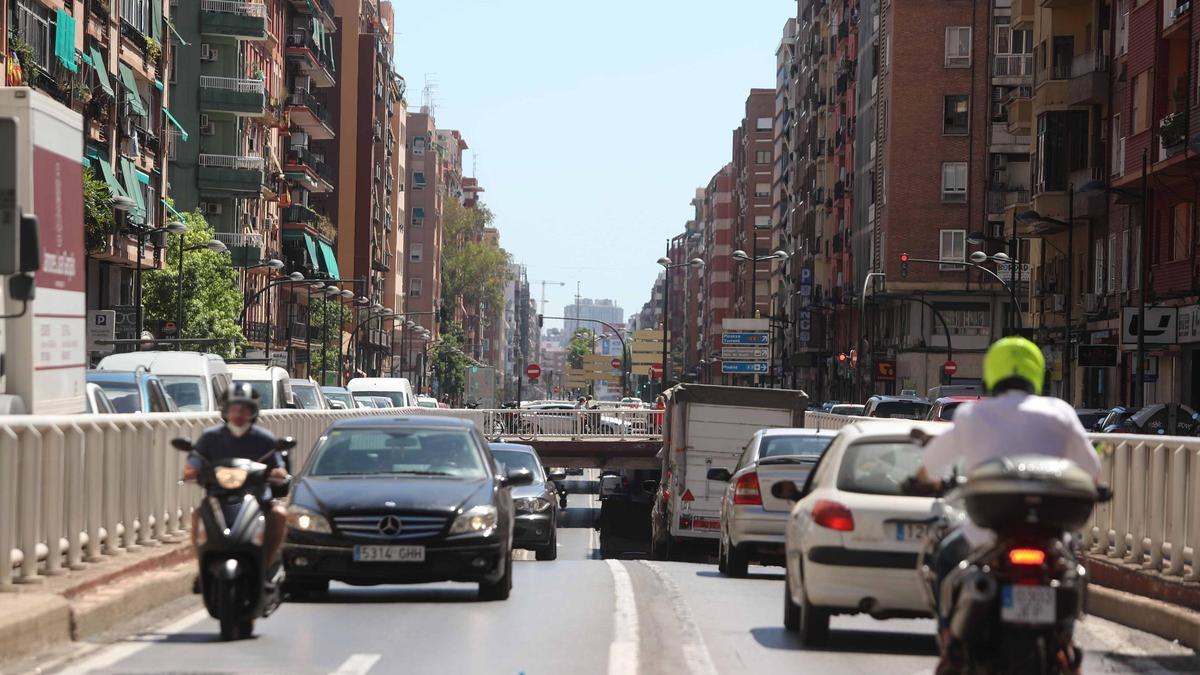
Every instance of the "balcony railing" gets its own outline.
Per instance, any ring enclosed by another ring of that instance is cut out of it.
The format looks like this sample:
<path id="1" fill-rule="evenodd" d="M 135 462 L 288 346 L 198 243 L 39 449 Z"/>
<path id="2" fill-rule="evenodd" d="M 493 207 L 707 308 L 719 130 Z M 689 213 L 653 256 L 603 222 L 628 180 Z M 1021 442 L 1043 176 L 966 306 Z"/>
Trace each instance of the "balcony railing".
<path id="1" fill-rule="evenodd" d="M 293 165 L 302 166 L 310 170 L 318 176 L 327 181 L 331 181 L 331 175 L 326 163 L 317 156 L 303 147 L 294 147 L 289 150 L 287 159 L 287 163 Z"/>
<path id="2" fill-rule="evenodd" d="M 218 89 L 240 93 L 252 93 L 261 94 L 265 92 L 264 80 L 244 78 L 234 78 L 214 76 L 200 76 L 200 87 L 205 88 Z"/>
<path id="3" fill-rule="evenodd" d="M 201 0 L 201 10 L 207 12 L 227 13 L 242 16 L 261 18 L 266 17 L 266 9 L 265 4 L 257 2 L 247 2 L 240 0 Z"/>
<path id="4" fill-rule="evenodd" d="M 261 247 L 263 244 L 263 235 L 260 233 L 238 233 L 216 232 L 213 237 L 230 247 Z"/>
<path id="5" fill-rule="evenodd" d="M 264 166 L 263 157 L 229 155 L 209 154 L 199 154 L 199 165 L 206 167 L 234 169 L 262 170 Z"/>
<path id="6" fill-rule="evenodd" d="M 1109 57 L 1105 53 L 1098 51 L 1093 52 L 1075 56 L 1071 61 L 1071 78 L 1081 77 L 1088 74 L 1108 71 Z"/>
<path id="7" fill-rule="evenodd" d="M 995 55 L 993 65 L 993 75 L 997 77 L 1030 77 L 1033 73 L 1033 54 L 1013 54 L 1011 55 Z"/>
<path id="8" fill-rule="evenodd" d="M 331 126 L 330 116 L 323 102 L 310 92 L 303 90 L 299 90 L 288 96 L 287 105 L 292 106 L 305 107 L 311 110 L 316 117 L 327 126 Z"/>

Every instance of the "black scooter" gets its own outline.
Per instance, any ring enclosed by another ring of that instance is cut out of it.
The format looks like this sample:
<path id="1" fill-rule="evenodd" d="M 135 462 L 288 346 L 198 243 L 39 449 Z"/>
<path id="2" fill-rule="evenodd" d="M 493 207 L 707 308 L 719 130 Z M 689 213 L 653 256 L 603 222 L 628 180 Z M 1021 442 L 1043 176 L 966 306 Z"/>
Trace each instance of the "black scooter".
<path id="1" fill-rule="evenodd" d="M 220 637 L 225 641 L 248 638 L 252 635 L 254 620 L 269 616 L 282 602 L 283 566 L 277 563 L 267 570 L 265 545 L 266 519 L 257 499 L 268 483 L 276 497 L 287 494 L 291 478 L 280 482 L 269 479 L 270 467 L 262 462 L 276 453 L 282 453 L 286 461 L 287 451 L 297 445 L 294 439 L 286 437 L 279 440 L 275 448 L 257 461 L 241 458 L 210 462 L 195 454 L 193 444 L 186 439 L 176 438 L 171 442 L 173 447 L 201 459 L 205 464 L 198 473 L 197 483 L 207 491 L 198 508 L 200 513 L 196 535 L 199 570 L 199 588 L 209 614 L 220 622 Z"/>

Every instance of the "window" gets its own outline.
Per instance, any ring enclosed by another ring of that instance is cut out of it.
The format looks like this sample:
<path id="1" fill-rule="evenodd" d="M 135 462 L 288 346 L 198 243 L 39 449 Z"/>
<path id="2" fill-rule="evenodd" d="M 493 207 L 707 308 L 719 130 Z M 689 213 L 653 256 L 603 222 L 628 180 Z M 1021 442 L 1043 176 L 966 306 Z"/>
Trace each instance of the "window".
<path id="1" fill-rule="evenodd" d="M 1172 210 L 1172 247 L 1169 253 L 1171 262 L 1189 259 L 1192 245 L 1192 203 L 1186 203 L 1175 204 Z"/>
<path id="2" fill-rule="evenodd" d="M 409 258 L 411 262 L 418 263 L 422 262 L 423 258 L 423 243 L 415 242 L 410 247 Z"/>
<path id="3" fill-rule="evenodd" d="M 1119 246 L 1121 266 L 1116 269 L 1120 279 L 1118 286 L 1118 290 L 1123 291 L 1127 291 L 1130 287 L 1128 270 L 1131 268 L 1129 262 L 1132 252 L 1130 248 L 1130 230 L 1123 230 L 1120 235 Z"/>
<path id="4" fill-rule="evenodd" d="M 1118 280 L 1117 267 L 1117 250 L 1118 234 L 1112 233 L 1108 236 L 1107 247 L 1107 252 L 1106 293 L 1114 293 L 1117 289 Z"/>
<path id="5" fill-rule="evenodd" d="M 761 164 L 770 164 L 772 160 L 772 151 L 763 151 L 761 150 L 756 152 L 756 163 Z"/>
<path id="6" fill-rule="evenodd" d="M 760 215 L 755 217 L 754 222 L 755 229 L 766 229 L 770 228 L 771 224 L 771 216 Z"/>
<path id="7" fill-rule="evenodd" d="M 1111 173 L 1115 176 L 1123 175 L 1124 171 L 1124 159 L 1125 139 L 1121 122 L 1121 116 L 1119 112 L 1112 116 L 1112 133 L 1110 138 L 1111 150 Z"/>
<path id="8" fill-rule="evenodd" d="M 409 288 L 408 293 L 409 297 L 420 297 L 422 293 L 423 280 L 420 278 L 409 278 Z"/>
<path id="9" fill-rule="evenodd" d="M 1089 112 L 1084 110 L 1046 112 L 1037 117 L 1037 144 L 1034 157 L 1035 189 L 1036 193 L 1066 190 L 1071 172 L 1086 169 L 1088 165 L 1088 142 Z"/>
<path id="10" fill-rule="evenodd" d="M 423 207 L 413 207 L 411 219 L 412 225 L 415 227 L 422 227 L 425 215 Z"/>
<path id="11" fill-rule="evenodd" d="M 1052 43 L 1052 79 L 1070 79 L 1074 54 L 1074 36 L 1054 36 Z"/>
<path id="12" fill-rule="evenodd" d="M 1092 288 L 1092 292 L 1098 294 L 1104 293 L 1105 283 L 1105 264 L 1106 242 L 1104 239 L 1096 239 L 1093 243 L 1094 271 L 1094 276 Z"/>
<path id="13" fill-rule="evenodd" d="M 991 329 L 990 313 L 987 305 L 963 304 L 938 304 L 937 309 L 946 323 L 946 327 L 953 336 L 989 336 Z M 935 334 L 941 334 L 942 327 L 936 317 L 930 315 L 931 327 Z M 951 269 L 961 269 L 956 266 Z"/>
<path id="14" fill-rule="evenodd" d="M 424 172 L 414 171 L 412 175 L 412 182 L 414 190 L 419 190 L 424 188 L 426 184 Z"/>
<path id="15" fill-rule="evenodd" d="M 127 24 L 144 36 L 149 36 L 153 33 L 150 24 L 150 0 L 120 0 L 120 16 L 123 23 Z"/>
<path id="16" fill-rule="evenodd" d="M 32 50 L 36 64 L 45 71 L 50 69 L 53 50 L 55 24 L 52 12 L 35 0 L 18 0 L 15 6 L 17 36 L 29 45 Z"/>
<path id="17" fill-rule="evenodd" d="M 971 63 L 971 26 L 948 26 L 945 31 L 945 68 L 962 68 L 969 67 Z"/>
<path id="18" fill-rule="evenodd" d="M 1012 77 L 1029 76 L 1033 74 L 1033 50 L 1031 30 L 1013 30 L 1010 25 L 996 25 L 995 34 L 993 74 L 998 77 Z"/>
<path id="19" fill-rule="evenodd" d="M 756 121 L 756 131 L 769 131 L 773 129 L 773 119 L 770 117 L 759 117 Z"/>
<path id="20" fill-rule="evenodd" d="M 1132 126 L 1131 133 L 1136 134 L 1146 131 L 1149 127 L 1148 119 L 1149 109 L 1149 92 L 1148 87 L 1149 71 L 1134 75 L 1132 90 Z"/>
<path id="21" fill-rule="evenodd" d="M 1131 260 L 1130 268 L 1131 270 L 1129 288 L 1135 290 L 1140 288 L 1141 281 L 1142 255 L 1141 227 L 1133 231 L 1132 235 Z"/>
<path id="22" fill-rule="evenodd" d="M 757 183 L 755 187 L 755 197 L 763 197 L 770 196 L 771 188 L 770 183 Z"/>
<path id="23" fill-rule="evenodd" d="M 940 230 L 939 260 L 966 261 L 966 230 Z M 939 265 L 940 270 L 962 270 L 963 266 L 950 264 Z"/>
<path id="24" fill-rule="evenodd" d="M 944 100 L 944 112 L 943 133 L 949 135 L 965 135 L 968 131 L 969 121 L 968 117 L 969 99 L 968 95 L 945 95 Z"/>
<path id="25" fill-rule="evenodd" d="M 967 194 L 967 162 L 944 162 L 942 166 L 942 202 L 965 202 Z"/>
<path id="26" fill-rule="evenodd" d="M 412 151 L 414 156 L 420 156 L 424 155 L 426 147 L 426 139 L 422 136 L 418 136 L 413 138 Z"/>

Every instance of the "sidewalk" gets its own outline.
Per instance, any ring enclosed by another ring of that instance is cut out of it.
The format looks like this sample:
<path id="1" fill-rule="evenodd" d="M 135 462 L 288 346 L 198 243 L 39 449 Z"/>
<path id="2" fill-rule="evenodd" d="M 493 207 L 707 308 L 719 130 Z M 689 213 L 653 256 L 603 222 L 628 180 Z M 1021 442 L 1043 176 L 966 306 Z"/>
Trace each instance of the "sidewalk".
<path id="1" fill-rule="evenodd" d="M 81 639 L 190 593 L 194 569 L 189 544 L 182 542 L 143 547 L 113 556 L 107 556 L 78 570 L 51 577 L 39 577 L 36 583 L 16 584 L 8 591 L 0 593 L 0 672 L 6 662 L 42 652 L 64 642 Z"/>
<path id="2" fill-rule="evenodd" d="M 1130 563 L 1119 563 L 1108 559 L 1088 558 L 1085 562 L 1090 578 L 1087 610 L 1091 614 L 1183 644 L 1194 649 L 1200 649 L 1200 584 L 1161 574 Z"/>

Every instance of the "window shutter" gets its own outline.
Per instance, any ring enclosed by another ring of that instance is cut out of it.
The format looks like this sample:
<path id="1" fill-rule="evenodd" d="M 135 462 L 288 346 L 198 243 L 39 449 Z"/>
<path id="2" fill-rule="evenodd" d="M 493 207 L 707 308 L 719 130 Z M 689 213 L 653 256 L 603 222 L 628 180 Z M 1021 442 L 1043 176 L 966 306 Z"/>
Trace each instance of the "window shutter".
<path id="1" fill-rule="evenodd" d="M 151 12 L 150 22 L 151 36 L 161 47 L 163 38 L 162 34 L 163 22 L 163 11 L 162 0 L 150 0 Z"/>

